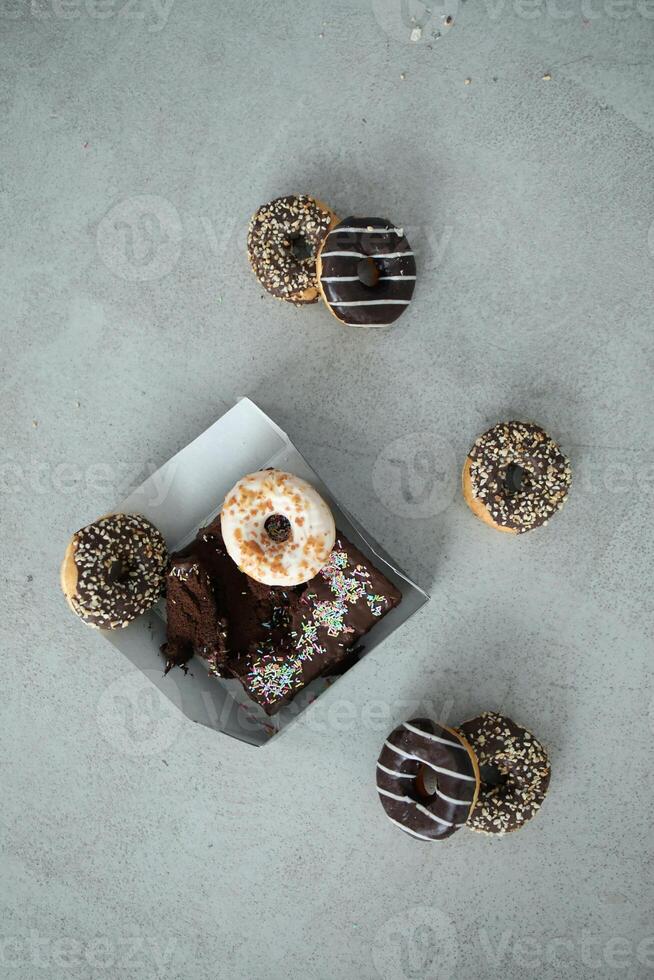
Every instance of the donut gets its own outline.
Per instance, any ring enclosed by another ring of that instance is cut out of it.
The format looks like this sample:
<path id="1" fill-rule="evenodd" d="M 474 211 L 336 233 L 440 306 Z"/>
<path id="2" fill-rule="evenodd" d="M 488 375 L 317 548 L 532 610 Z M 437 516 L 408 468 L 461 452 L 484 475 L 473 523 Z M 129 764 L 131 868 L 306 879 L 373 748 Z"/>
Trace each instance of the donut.
<path id="1" fill-rule="evenodd" d="M 317 269 L 320 292 L 331 313 L 346 326 L 381 327 L 394 322 L 406 309 L 412 298 L 416 277 L 416 265 L 413 253 L 402 229 L 383 219 L 348 217 L 333 227 L 325 238 L 318 254 Z"/>
<path id="2" fill-rule="evenodd" d="M 278 198 L 260 207 L 250 220 L 247 243 L 249 262 L 260 284 L 275 297 L 299 305 L 317 302 L 319 295 L 316 273 L 316 254 L 330 227 L 338 220 L 329 207 L 307 195 L 292 195 Z"/>
<path id="3" fill-rule="evenodd" d="M 323 499 L 309 483 L 295 475 L 274 469 L 267 469 L 244 476 L 225 497 L 221 513 L 221 528 L 226 550 L 239 569 L 253 579 L 265 585 L 290 587 L 304 583 L 315 576 L 328 563 L 335 541 L 335 525 L 331 511 Z"/>
<path id="4" fill-rule="evenodd" d="M 468 825 L 472 830 L 488 834 L 500 835 L 520 829 L 539 809 L 547 792 L 551 773 L 547 752 L 538 740 L 527 730 L 510 719 L 494 712 L 485 712 L 479 716 L 459 726 L 458 730 L 470 743 L 479 763 L 481 782 L 478 799 L 468 820 Z"/>
<path id="5" fill-rule="evenodd" d="M 532 423 L 509 421 L 495 425 L 476 440 L 465 461 L 462 477 L 463 496 L 474 514 L 484 522 L 497 530 L 514 534 L 521 534 L 545 524 L 563 505 L 567 498 L 571 481 L 570 463 L 556 444 L 543 429 Z"/>
<path id="6" fill-rule="evenodd" d="M 422 718 L 403 723 L 390 734 L 385 742 L 377 763 L 376 779 L 379 798 L 389 820 L 412 837 L 430 841 L 446 839 L 465 824 L 476 803 L 480 778 L 476 758 L 467 740 L 460 732 Z M 428 773 L 435 778 L 436 786 L 431 793 L 426 786 L 424 776 Z"/>
<path id="7" fill-rule="evenodd" d="M 164 594 L 168 556 L 165 541 L 157 528 L 140 515 L 118 513 L 105 516 L 76 532 L 68 545 L 61 568 L 61 586 L 71 608 L 88 626 L 109 630 L 124 627 L 151 607 Z"/>

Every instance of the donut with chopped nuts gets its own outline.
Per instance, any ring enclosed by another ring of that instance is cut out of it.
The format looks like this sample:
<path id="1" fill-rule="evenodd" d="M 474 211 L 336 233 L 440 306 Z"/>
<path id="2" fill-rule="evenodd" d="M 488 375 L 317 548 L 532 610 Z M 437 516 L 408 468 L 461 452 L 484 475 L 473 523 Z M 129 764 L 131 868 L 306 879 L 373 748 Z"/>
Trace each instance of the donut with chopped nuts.
<path id="1" fill-rule="evenodd" d="M 269 586 L 291 587 L 305 583 L 315 576 L 328 562 L 335 543 L 335 525 L 331 509 L 312 485 L 292 474 L 271 468 L 246 475 L 226 495 L 221 512 L 221 529 L 226 550 L 241 571 L 256 581 Z"/>
<path id="2" fill-rule="evenodd" d="M 347 217 L 333 227 L 325 238 L 318 255 L 317 266 L 319 288 L 329 310 L 343 325 L 368 328 L 388 326 L 407 310 L 412 298 L 416 279 L 416 264 L 414 254 L 403 230 L 386 219 Z"/>
<path id="3" fill-rule="evenodd" d="M 476 440 L 465 461 L 462 477 L 462 486 L 464 498 L 475 515 L 494 529 L 513 534 L 521 534 L 548 523 L 549 519 L 562 507 L 567 498 L 571 482 L 571 469 L 568 459 L 543 429 L 532 423 L 509 421 L 495 425 Z"/>
<path id="4" fill-rule="evenodd" d="M 142 516 L 118 513 L 105 516 L 76 532 L 68 545 L 61 568 L 61 587 L 71 608 L 81 620 L 91 627 L 108 630 L 123 628 L 155 604 L 164 593 L 168 560 L 166 544 L 159 530 Z"/>
<path id="5" fill-rule="evenodd" d="M 510 719 L 494 712 L 485 712 L 479 716 L 458 726 L 457 730 L 470 744 L 479 764 L 481 783 L 478 798 L 467 821 L 467 826 L 475 831 L 495 835 L 502 835 L 519 829 L 537 813 L 544 799 L 550 782 L 551 770 L 546 750 L 530 732 Z"/>
<path id="6" fill-rule="evenodd" d="M 316 271 L 317 253 L 330 228 L 338 219 L 328 206 L 307 195 L 291 195 L 278 198 L 260 207 L 251 219 L 248 232 L 247 246 L 249 262 L 260 284 L 275 297 L 299 305 L 317 302 L 319 295 Z"/>

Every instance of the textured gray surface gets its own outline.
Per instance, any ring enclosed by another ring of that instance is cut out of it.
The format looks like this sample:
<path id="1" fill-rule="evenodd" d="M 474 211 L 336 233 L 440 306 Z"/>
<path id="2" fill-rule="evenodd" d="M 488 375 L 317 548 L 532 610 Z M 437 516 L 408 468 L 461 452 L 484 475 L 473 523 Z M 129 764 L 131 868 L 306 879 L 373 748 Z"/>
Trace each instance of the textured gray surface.
<path id="1" fill-rule="evenodd" d="M 652 4 L 638 2 L 460 4 L 448 30 L 436 9 L 414 44 L 395 4 L 194 2 L 109 4 L 4 1 L 1 24 L 2 404 L 2 619 L 2 975 L 13 977 L 357 978 L 642 977 L 653 972 L 650 789 L 654 707 L 651 677 L 652 291 L 654 264 Z M 294 730 L 264 750 L 250 749 L 193 725 L 156 700 L 103 640 L 72 619 L 58 591 L 57 566 L 70 532 L 120 501 L 127 488 L 200 432 L 240 394 L 249 394 L 282 425 L 342 499 L 434 598 L 414 620 L 318 701 Z M 542 814 L 518 836 L 495 842 L 464 831 L 440 847 L 413 842 L 386 822 L 373 790 L 374 763 L 385 732 L 419 708 L 454 723 L 484 707 L 500 708 L 533 729 L 551 749 L 555 777 Z M 418 254 L 419 280 L 412 309 L 387 333 L 346 332 L 320 306 L 300 312 L 262 296 L 246 265 L 242 240 L 250 212 L 273 195 L 314 192 L 341 213 L 381 214 L 405 225 Z M 547 427 L 572 457 L 576 482 L 568 506 L 548 528 L 516 542 L 475 522 L 457 491 L 458 468 L 474 435 L 506 416 L 532 418 Z"/>

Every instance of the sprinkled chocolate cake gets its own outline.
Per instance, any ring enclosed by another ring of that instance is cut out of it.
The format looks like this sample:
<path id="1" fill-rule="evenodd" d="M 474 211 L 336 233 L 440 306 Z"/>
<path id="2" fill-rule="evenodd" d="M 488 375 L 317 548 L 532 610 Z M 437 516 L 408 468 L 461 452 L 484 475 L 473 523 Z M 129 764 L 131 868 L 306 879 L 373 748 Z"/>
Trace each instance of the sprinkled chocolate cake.
<path id="1" fill-rule="evenodd" d="M 172 555 L 167 585 L 167 642 L 162 649 L 169 669 L 175 666 L 184 667 L 195 654 L 204 658 L 218 676 L 238 678 L 248 695 L 272 715 L 317 677 L 339 674 L 351 664 L 358 641 L 376 622 L 401 601 L 401 594 L 344 536 L 339 534 L 327 565 L 307 583 L 290 589 L 263 585 L 243 574 L 225 551 L 219 517 L 207 527 L 200 530 L 194 542 L 184 550 Z"/>

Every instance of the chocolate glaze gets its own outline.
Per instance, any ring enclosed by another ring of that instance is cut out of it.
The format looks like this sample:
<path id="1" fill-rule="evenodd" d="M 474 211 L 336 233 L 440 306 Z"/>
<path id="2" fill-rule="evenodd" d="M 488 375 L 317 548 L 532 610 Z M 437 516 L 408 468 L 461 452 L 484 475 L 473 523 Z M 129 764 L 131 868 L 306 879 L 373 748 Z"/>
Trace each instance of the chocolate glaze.
<path id="1" fill-rule="evenodd" d="M 261 584 L 243 574 L 225 551 L 219 518 L 199 532 L 194 542 L 182 552 L 172 556 L 168 596 L 168 640 L 163 649 L 169 667 L 185 665 L 194 653 L 204 657 L 218 675 L 239 678 L 249 696 L 271 715 L 316 677 L 340 673 L 356 659 L 355 649 L 361 637 L 401 599 L 401 593 L 341 534 L 326 566 L 305 585 L 285 589 Z M 199 569 L 182 581 L 176 570 Z M 178 606 L 182 587 L 185 592 L 182 615 Z"/>
<path id="2" fill-rule="evenodd" d="M 250 263 L 261 285 L 275 297 L 298 304 L 317 301 L 316 255 L 332 220 L 332 214 L 312 198 L 306 195 L 292 195 L 276 199 L 260 207 L 250 221 L 247 246 Z"/>
<path id="3" fill-rule="evenodd" d="M 469 752 L 458 734 L 427 719 L 419 718 L 400 725 L 388 736 L 378 760 L 376 773 L 377 787 L 381 803 L 389 819 L 413 837 L 430 841 L 445 839 L 466 823 L 478 789 L 478 778 Z M 436 776 L 437 785 L 435 793 L 431 797 L 425 797 L 421 769 L 428 766 Z"/>
<path id="4" fill-rule="evenodd" d="M 557 445 L 542 428 L 532 423 L 511 421 L 497 424 L 478 438 L 469 453 L 471 485 L 473 496 L 482 501 L 495 523 L 521 533 L 545 524 L 563 505 L 567 497 L 571 481 L 570 464 Z"/>
<path id="5" fill-rule="evenodd" d="M 408 241 L 402 231 L 384 219 L 348 217 L 333 228 L 325 238 L 320 254 L 321 266 L 320 285 L 330 310 L 346 325 L 380 326 L 392 323 L 405 311 L 413 295 L 416 275 L 416 263 Z M 373 284 L 369 285 L 361 280 L 359 265 L 367 256 L 373 261 L 378 275 L 369 279 Z"/>
<path id="6" fill-rule="evenodd" d="M 499 835 L 516 830 L 535 815 L 544 800 L 549 784 L 551 772 L 547 752 L 538 740 L 528 731 L 508 718 L 494 712 L 485 713 L 457 727 L 470 743 L 477 756 L 482 777 L 478 800 L 468 820 L 468 826 L 475 831 Z"/>
<path id="7" fill-rule="evenodd" d="M 68 597 L 75 612 L 88 624 L 103 629 L 112 629 L 126 626 L 153 605 L 163 595 L 168 555 L 164 539 L 158 529 L 140 515 L 112 514 L 78 531 L 74 537 L 74 559 L 77 571 L 77 582 L 74 596 Z"/>

